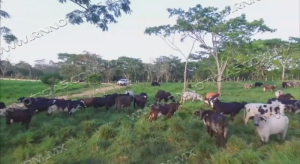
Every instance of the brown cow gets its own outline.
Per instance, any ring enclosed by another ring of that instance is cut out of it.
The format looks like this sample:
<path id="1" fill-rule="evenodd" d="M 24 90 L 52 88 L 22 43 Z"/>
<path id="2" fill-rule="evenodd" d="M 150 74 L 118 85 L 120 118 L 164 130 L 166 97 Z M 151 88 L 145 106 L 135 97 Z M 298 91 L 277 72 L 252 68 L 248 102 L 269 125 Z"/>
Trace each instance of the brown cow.
<path id="1" fill-rule="evenodd" d="M 192 85 L 190 84 L 189 83 L 187 87 L 189 88 L 192 88 Z"/>
<path id="2" fill-rule="evenodd" d="M 115 100 L 115 109 L 117 110 L 121 110 L 119 109 L 126 107 L 130 107 L 131 105 L 132 100 L 133 102 L 133 97 L 131 96 L 118 96 Z"/>
<path id="3" fill-rule="evenodd" d="M 93 106 L 93 98 L 84 98 L 86 99 L 82 99 L 82 100 L 86 106 L 86 107 L 90 107 Z"/>
<path id="4" fill-rule="evenodd" d="M 276 85 L 264 85 L 263 89 L 264 93 L 266 91 L 272 91 L 272 92 L 276 89 Z"/>
<path id="5" fill-rule="evenodd" d="M 205 104 L 206 104 L 210 105 L 209 100 L 217 97 L 220 97 L 220 94 L 216 92 L 209 92 L 206 94 L 205 101 L 204 99 Z"/>
<path id="6" fill-rule="evenodd" d="M 172 102 L 174 103 L 164 104 L 153 104 L 149 107 L 151 107 L 151 110 L 149 118 L 150 121 L 155 120 L 162 115 L 168 115 L 169 120 L 170 119 L 178 109 L 180 105 L 180 103 L 178 102 Z"/>
<path id="7" fill-rule="evenodd" d="M 280 100 L 280 99 L 283 100 L 295 100 L 295 98 L 289 93 L 285 94 L 279 95 L 277 99 Z"/>

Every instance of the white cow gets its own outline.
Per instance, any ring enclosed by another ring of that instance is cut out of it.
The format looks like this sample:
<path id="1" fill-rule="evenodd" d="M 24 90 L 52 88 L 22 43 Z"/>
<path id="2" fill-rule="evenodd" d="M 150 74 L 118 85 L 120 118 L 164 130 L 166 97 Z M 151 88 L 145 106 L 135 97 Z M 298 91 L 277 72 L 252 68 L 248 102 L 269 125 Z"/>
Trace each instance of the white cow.
<path id="1" fill-rule="evenodd" d="M 254 117 L 255 114 L 260 114 L 258 113 L 264 112 L 264 116 L 268 117 L 272 115 L 276 114 L 275 109 L 275 108 L 279 107 L 279 109 L 280 113 L 284 115 L 284 111 L 285 105 L 277 101 L 273 101 L 272 104 L 256 103 L 250 103 L 245 105 L 244 118 L 245 124 L 247 125 L 249 118 Z M 270 107 L 272 107 L 272 111 L 270 111 Z M 258 110 L 261 109 L 261 112 Z"/>
<path id="2" fill-rule="evenodd" d="M 285 140 L 288 129 L 289 123 L 289 119 L 287 116 L 283 116 L 279 118 L 273 117 L 275 116 L 268 117 L 258 114 L 257 113 L 254 117 L 254 121 L 256 128 L 257 131 L 261 139 L 264 143 L 268 143 L 269 139 L 269 136 L 273 134 L 278 134 L 278 139 L 280 139 Z"/>
<path id="3" fill-rule="evenodd" d="M 128 91 L 125 91 L 125 94 L 129 93 L 130 96 L 134 96 L 134 92 L 130 90 L 126 90 Z"/>
<path id="4" fill-rule="evenodd" d="M 194 101 L 197 100 L 203 101 L 203 96 L 194 92 L 190 92 L 186 91 L 184 93 L 183 91 L 182 100 L 183 98 L 183 103 L 187 100 L 192 100 L 193 103 Z"/>

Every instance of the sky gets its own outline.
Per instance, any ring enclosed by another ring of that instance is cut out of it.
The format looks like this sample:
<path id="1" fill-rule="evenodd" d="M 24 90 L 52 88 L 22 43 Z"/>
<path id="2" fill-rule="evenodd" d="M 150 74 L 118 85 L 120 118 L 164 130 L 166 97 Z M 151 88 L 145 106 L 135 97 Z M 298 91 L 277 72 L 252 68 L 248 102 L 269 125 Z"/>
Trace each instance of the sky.
<path id="1" fill-rule="evenodd" d="M 199 4 L 205 7 L 212 6 L 223 10 L 225 6 L 233 6 L 234 4 L 244 2 L 240 0 L 141 0 L 130 0 L 132 12 L 131 15 L 124 14 L 117 19 L 118 23 L 108 25 L 108 31 L 104 32 L 96 26 L 86 22 L 79 25 L 73 25 L 67 22 L 65 26 L 59 28 L 48 34 L 44 34 L 43 36 L 7 52 L 4 51 L 2 59 L 9 58 L 12 63 L 17 63 L 22 60 L 27 62 L 33 65 L 35 60 L 43 59 L 57 61 L 57 53 L 68 53 L 79 54 L 86 51 L 102 55 L 104 59 L 116 59 L 121 56 L 139 58 L 145 62 L 149 62 L 157 57 L 162 56 L 174 55 L 182 58 L 182 55 L 172 49 L 159 37 L 152 35 L 151 36 L 144 34 L 145 28 L 150 27 L 175 23 L 175 19 L 168 18 L 167 8 L 181 8 L 186 10 Z M 20 39 L 24 39 L 25 37 L 50 25 L 54 26 L 56 22 L 64 19 L 66 15 L 76 9 L 81 10 L 83 9 L 70 1 L 63 4 L 58 2 L 58 0 L 2 0 L 1 9 L 7 12 L 11 15 L 11 19 L 1 19 L 1 26 L 5 26 L 11 29 L 13 34 Z M 281 38 L 286 40 L 291 36 L 300 37 L 300 7 L 299 0 L 276 1 L 272 0 L 253 0 L 254 4 L 248 5 L 229 15 L 228 18 L 233 18 L 245 14 L 248 21 L 260 19 L 264 19 L 266 25 L 277 30 L 276 32 L 260 34 L 255 35 L 254 39 L 262 39 Z M 176 45 L 187 55 L 192 47 L 192 41 L 181 43 L 177 40 Z M 1 46 L 7 49 L 7 45 L 1 37 Z M 101 0 L 92 0 L 92 3 L 96 3 L 101 2 Z M 198 50 L 198 44 L 194 51 Z M 179 39 L 179 35 L 175 38 Z"/>

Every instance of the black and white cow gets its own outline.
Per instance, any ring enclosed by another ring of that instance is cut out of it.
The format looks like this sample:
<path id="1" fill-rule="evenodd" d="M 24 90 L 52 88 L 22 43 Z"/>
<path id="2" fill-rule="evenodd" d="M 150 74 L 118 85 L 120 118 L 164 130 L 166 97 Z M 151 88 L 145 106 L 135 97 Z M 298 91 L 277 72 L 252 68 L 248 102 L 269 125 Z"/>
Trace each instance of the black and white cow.
<path id="1" fill-rule="evenodd" d="M 52 113 L 61 112 L 67 112 L 71 115 L 76 112 L 79 108 L 85 109 L 86 107 L 86 106 L 83 100 L 52 100 L 49 105 L 50 106 L 48 110 L 48 115 L 51 115 Z"/>

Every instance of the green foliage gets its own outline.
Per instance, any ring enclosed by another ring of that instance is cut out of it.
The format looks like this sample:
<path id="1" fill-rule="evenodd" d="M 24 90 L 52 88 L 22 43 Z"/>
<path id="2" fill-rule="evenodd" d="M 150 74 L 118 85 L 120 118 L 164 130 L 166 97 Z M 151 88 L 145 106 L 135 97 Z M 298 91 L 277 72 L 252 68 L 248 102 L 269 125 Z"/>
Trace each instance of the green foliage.
<path id="1" fill-rule="evenodd" d="M 0 36 L 2 36 L 4 40 L 7 44 L 10 44 L 11 42 L 18 41 L 17 37 L 12 34 L 10 29 L 4 26 L 3 26 L 1 27 L 0 28 Z M 6 12 L 2 10 L 0 10 L 0 19 L 6 18 L 10 18 L 11 16 Z M 1 1 L 0 1 L 1 4 L 3 2 Z"/>
<path id="2" fill-rule="evenodd" d="M 93 75 L 89 75 L 87 78 L 87 82 L 91 85 L 95 85 L 101 83 L 102 78 L 100 74 L 91 74 Z"/>
<path id="3" fill-rule="evenodd" d="M 57 74 L 48 74 L 41 77 L 41 81 L 45 84 L 49 86 L 52 86 L 59 83 L 59 81 L 61 81 L 63 79 L 60 75 L 56 73 Z"/>
<path id="4" fill-rule="evenodd" d="M 212 138 L 207 134 L 205 125 L 192 113 L 200 108 L 209 109 L 209 107 L 202 102 L 197 101 L 195 102 L 186 102 L 174 116 L 170 120 L 163 116 L 156 121 L 148 122 L 148 114 L 132 120 L 126 117 L 137 110 L 132 108 L 122 109 L 120 113 L 110 108 L 106 113 L 104 108 L 99 108 L 98 111 L 91 108 L 84 111 L 77 111 L 75 115 L 71 117 L 69 115 L 59 114 L 52 117 L 48 117 L 44 114 L 38 114 L 33 117 L 29 131 L 24 130 L 20 124 L 14 124 L 9 127 L 5 126 L 5 119 L 0 119 L 1 126 L 0 131 L 0 163 L 20 163 L 32 158 L 51 150 L 58 146 L 65 144 L 66 151 L 51 158 L 44 163 L 67 163 L 65 164 L 81 163 L 165 163 L 169 160 L 173 163 L 180 162 L 174 158 L 180 156 L 193 148 L 195 156 L 183 162 L 194 164 L 206 163 L 217 164 L 226 164 L 259 163 L 267 164 L 276 163 L 299 163 L 300 143 L 299 139 L 300 131 L 299 121 L 300 121 L 299 115 L 287 114 L 290 120 L 290 124 L 286 141 L 282 142 L 277 140 L 277 136 L 271 136 L 269 144 L 263 144 L 255 130 L 254 121 L 250 121 L 248 125 L 244 125 L 244 111 L 241 111 L 235 118 L 235 122 L 230 122 L 229 129 L 229 140 L 225 149 L 218 149 L 215 142 L 215 138 Z M 224 90 L 222 100 L 226 102 L 238 101 L 257 102 L 266 102 L 269 98 L 274 97 L 274 92 L 263 92 L 261 88 L 255 88 L 245 91 L 243 87 L 245 82 L 223 82 Z M 161 88 L 174 94 L 182 91 L 182 83 L 162 83 L 162 87 L 149 87 L 149 83 L 140 83 L 127 88 L 122 89 L 117 91 L 113 90 L 108 93 L 124 93 L 124 91 L 129 89 L 136 93 L 146 92 L 149 96 L 149 101 L 146 106 L 155 102 L 154 94 Z M 208 92 L 217 90 L 215 83 L 206 83 L 204 90 L 197 92 L 204 95 Z M 293 88 L 289 88 L 284 91 L 293 94 L 297 100 L 300 98 L 297 90 Z M 268 81 L 264 84 L 270 84 L 274 82 Z M 280 86 L 280 82 L 275 82 L 276 85 Z"/>
<path id="5" fill-rule="evenodd" d="M 74 0 L 69 1 L 72 2 L 78 5 L 85 10 L 81 11 L 79 10 L 75 10 L 67 14 L 67 18 L 68 18 L 70 23 L 73 24 L 81 24 L 84 22 L 83 18 L 85 18 L 87 22 L 91 23 L 102 29 L 104 31 L 108 31 L 108 27 L 107 25 L 111 23 L 117 23 L 116 18 L 120 17 L 121 16 L 121 12 L 122 10 L 125 14 L 129 14 L 132 12 L 129 5 L 132 3 L 128 0 L 114 1 L 106 1 L 105 5 L 99 3 L 95 4 L 91 4 L 90 0 Z M 66 3 L 66 0 L 59 0 L 60 3 Z"/>

